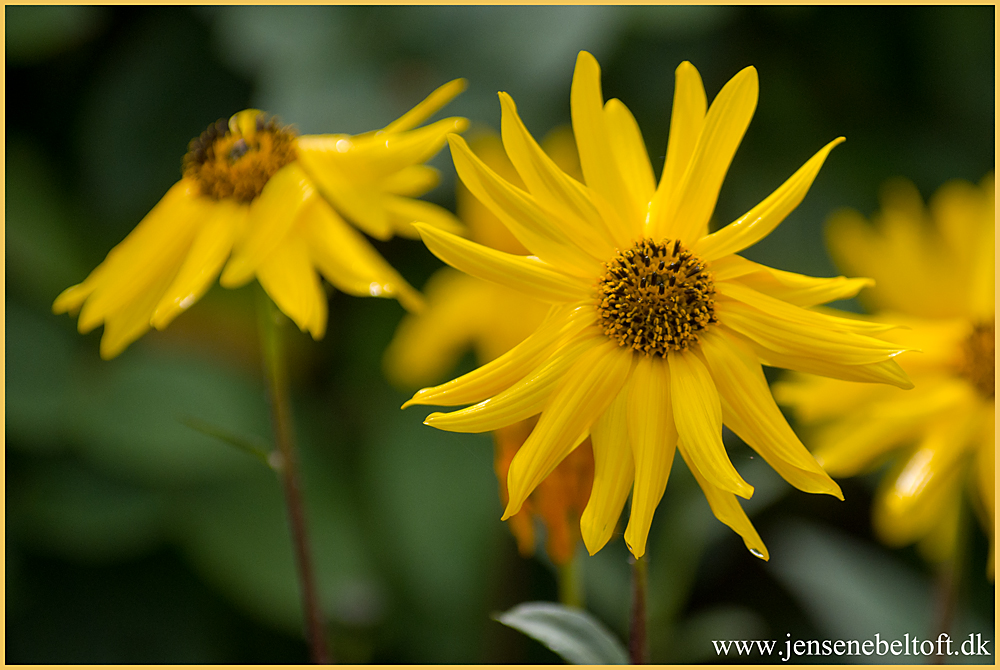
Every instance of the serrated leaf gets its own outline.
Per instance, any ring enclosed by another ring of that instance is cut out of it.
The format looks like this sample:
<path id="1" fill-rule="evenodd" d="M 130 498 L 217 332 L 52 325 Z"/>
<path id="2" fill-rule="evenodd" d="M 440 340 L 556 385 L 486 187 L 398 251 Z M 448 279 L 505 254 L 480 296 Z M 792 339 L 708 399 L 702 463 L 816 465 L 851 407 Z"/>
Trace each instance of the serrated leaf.
<path id="1" fill-rule="evenodd" d="M 537 640 L 570 663 L 585 665 L 629 664 L 628 654 L 620 641 L 599 621 L 586 611 L 550 602 L 530 602 L 518 605 L 504 613 L 494 615 L 494 619 Z"/>

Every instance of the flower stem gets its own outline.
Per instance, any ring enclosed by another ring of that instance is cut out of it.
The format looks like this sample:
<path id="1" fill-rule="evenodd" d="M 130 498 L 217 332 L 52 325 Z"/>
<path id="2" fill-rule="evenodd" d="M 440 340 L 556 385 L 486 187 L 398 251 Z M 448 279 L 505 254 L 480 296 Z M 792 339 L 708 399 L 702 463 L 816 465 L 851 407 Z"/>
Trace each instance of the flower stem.
<path id="1" fill-rule="evenodd" d="M 648 648 L 646 632 L 648 567 L 647 560 L 644 556 L 637 559 L 631 559 L 632 569 L 632 597 L 631 622 L 629 636 L 629 650 L 631 664 L 644 664 L 648 662 Z"/>
<path id="2" fill-rule="evenodd" d="M 584 608 L 583 586 L 581 576 L 582 567 L 579 554 L 575 552 L 570 561 L 558 567 L 558 587 L 560 603 L 569 607 Z"/>
<path id="3" fill-rule="evenodd" d="M 954 545 L 951 556 L 938 566 L 937 593 L 932 638 L 941 633 L 950 633 L 960 593 L 968 546 L 971 536 L 971 529 L 969 525 L 971 514 L 964 500 L 960 504 L 956 526 Z M 946 660 L 942 654 L 931 658 L 930 664 L 944 664 Z"/>
<path id="4" fill-rule="evenodd" d="M 282 329 L 283 316 L 264 291 L 259 289 L 258 318 L 263 358 L 263 369 L 267 381 L 274 437 L 280 456 L 276 469 L 282 481 L 292 536 L 302 597 L 307 639 L 312 661 L 318 664 L 331 663 L 325 637 L 323 616 L 321 611 L 311 554 L 293 435 L 291 407 Z"/>

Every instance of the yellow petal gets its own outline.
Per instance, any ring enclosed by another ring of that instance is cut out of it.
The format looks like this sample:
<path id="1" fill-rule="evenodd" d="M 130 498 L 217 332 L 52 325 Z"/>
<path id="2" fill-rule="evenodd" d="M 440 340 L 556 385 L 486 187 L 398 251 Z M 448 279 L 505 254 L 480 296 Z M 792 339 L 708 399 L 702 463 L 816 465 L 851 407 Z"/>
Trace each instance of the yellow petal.
<path id="1" fill-rule="evenodd" d="M 980 205 L 979 223 L 970 266 L 969 298 L 969 313 L 973 320 L 986 321 L 994 319 L 995 309 L 995 198 L 993 173 L 989 173 L 984 179 L 980 187 L 984 197 Z"/>
<path id="2" fill-rule="evenodd" d="M 706 261 L 711 261 L 740 251 L 758 242 L 775 229 L 802 201 L 832 148 L 843 142 L 846 138 L 840 137 L 829 143 L 811 158 L 783 184 L 760 203 L 738 219 L 720 230 L 697 241 L 691 251 Z"/>
<path id="3" fill-rule="evenodd" d="M 773 395 L 778 404 L 794 408 L 796 417 L 803 422 L 810 423 L 839 417 L 862 409 L 866 404 L 900 396 L 901 390 L 877 384 L 848 383 L 838 380 L 806 374 L 793 374 L 771 385 Z M 745 346 L 751 347 L 747 340 L 738 340 Z M 726 335 L 733 335 L 728 330 Z"/>
<path id="4" fill-rule="evenodd" d="M 578 56 L 571 87 L 571 111 L 572 125 L 580 156 L 581 166 L 587 186 L 597 192 L 615 209 L 620 212 L 625 226 L 636 231 L 645 218 L 645 203 L 638 203 L 629 194 L 611 146 L 611 137 L 607 127 L 600 78 L 600 68 L 595 58 L 587 52 L 581 51 Z"/>
<path id="5" fill-rule="evenodd" d="M 826 362 L 847 366 L 865 365 L 885 361 L 906 350 L 878 339 L 850 332 L 830 330 L 762 311 L 745 303 L 732 300 L 719 300 L 715 306 L 716 315 L 721 323 L 772 351 L 787 356 L 821 359 Z"/>
<path id="6" fill-rule="evenodd" d="M 408 238 L 416 238 L 420 236 L 412 223 L 418 221 L 455 234 L 464 234 L 465 228 L 461 222 L 449 211 L 433 203 L 425 201 L 385 194 L 380 200 L 388 215 L 389 224 L 395 233 Z"/>
<path id="7" fill-rule="evenodd" d="M 845 381 L 887 383 L 902 389 L 911 389 L 915 386 L 907 374 L 895 359 L 864 365 L 845 365 L 810 356 L 790 355 L 781 353 L 761 345 L 750 339 L 745 339 L 763 365 L 819 375 Z M 736 335 L 735 331 L 727 331 L 731 335 Z"/>
<path id="8" fill-rule="evenodd" d="M 607 339 L 581 356 L 565 376 L 535 428 L 512 461 L 508 476 L 509 503 L 504 514 L 504 519 L 517 512 L 527 497 L 544 478 L 585 438 L 593 423 L 611 403 L 624 385 L 630 371 L 632 354 Z"/>
<path id="9" fill-rule="evenodd" d="M 884 482 L 876 498 L 874 513 L 875 526 L 881 536 L 894 545 L 908 544 L 931 530 L 942 516 L 941 502 L 959 482 L 955 481 L 955 470 L 966 454 L 959 446 L 966 443 L 974 428 L 970 415 L 960 413 L 952 420 L 940 421 L 929 431 L 903 465 Z"/>
<path id="10" fill-rule="evenodd" d="M 700 75 L 695 67 L 689 61 L 684 61 L 675 69 L 675 85 L 670 124 L 669 139 L 663 172 L 650 208 L 649 231 L 650 236 L 658 239 L 663 236 L 658 223 L 662 217 L 660 212 L 678 189 L 690 162 L 703 128 L 707 106 L 707 99 Z"/>
<path id="11" fill-rule="evenodd" d="M 221 270 L 232 249 L 236 236 L 244 227 L 248 213 L 248 206 L 232 201 L 217 201 L 209 218 L 203 225 L 171 285 L 162 296 L 153 313 L 151 325 L 160 330 L 166 327 L 173 319 L 192 305 L 206 292 Z"/>
<path id="12" fill-rule="evenodd" d="M 421 164 L 417 165 L 411 165 L 389 175 L 380 182 L 380 188 L 388 193 L 409 197 L 418 197 L 437 186 L 440 181 L 440 173 L 436 169 L 426 165 Z"/>
<path id="13" fill-rule="evenodd" d="M 536 255 L 566 272 L 588 277 L 597 275 L 600 270 L 600 259 L 581 248 L 553 219 L 537 205 L 529 194 L 513 186 L 504 180 L 474 155 L 462 138 L 454 135 L 448 137 L 456 170 L 462 181 L 474 196 L 490 209 L 522 244 Z"/>
<path id="14" fill-rule="evenodd" d="M 760 366 L 751 350 L 715 331 L 709 331 L 701 337 L 700 346 L 721 398 L 725 423 L 759 454 L 787 481 L 801 490 L 812 493 L 827 493 L 843 499 L 840 488 L 825 472 L 795 435 L 775 403 Z"/>
<path id="15" fill-rule="evenodd" d="M 778 319 L 821 330 L 840 331 L 861 334 L 876 334 L 891 330 L 897 326 L 859 318 L 852 313 L 817 309 L 809 310 L 757 291 L 745 284 L 745 278 L 730 281 L 715 281 L 715 288 L 721 296 L 737 301 Z M 888 346 L 887 342 L 881 344 Z"/>
<path id="16" fill-rule="evenodd" d="M 160 201 L 125 239 L 110 251 L 101 265 L 83 285 L 93 282 L 92 290 L 81 310 L 78 326 L 81 332 L 87 332 L 106 320 L 111 315 L 136 301 L 145 300 L 148 287 L 172 279 L 199 226 L 210 212 L 210 202 L 200 197 L 197 185 L 189 180 L 180 180 Z"/>
<path id="17" fill-rule="evenodd" d="M 109 360 L 120 354 L 127 346 L 147 332 L 150 327 L 150 318 L 157 301 L 172 280 L 170 274 L 153 277 L 147 286 L 127 304 L 107 316 L 100 345 L 100 355 L 102 359 Z"/>
<path id="18" fill-rule="evenodd" d="M 567 174 L 544 152 L 527 130 L 517 113 L 515 103 L 508 94 L 500 92 L 503 145 L 512 164 L 532 195 L 541 207 L 552 213 L 556 221 L 563 220 L 571 226 L 562 230 L 574 237 L 579 245 L 596 258 L 604 258 L 611 255 L 611 245 L 615 243 L 615 238 L 592 201 L 589 189 Z"/>
<path id="19" fill-rule="evenodd" d="M 747 548 L 753 555 L 764 560 L 769 560 L 769 553 L 762 540 L 734 495 L 712 484 L 697 467 L 683 441 L 678 443 L 678 449 L 703 492 L 716 518 L 723 523 L 728 526 L 742 537 Z"/>
<path id="20" fill-rule="evenodd" d="M 626 415 L 628 406 L 629 386 L 626 385 L 607 409 L 591 427 L 591 436 L 594 458 L 594 476 L 591 494 L 580 520 L 582 538 L 590 555 L 596 554 L 612 536 L 633 483 L 634 465 L 631 447 L 629 443 Z"/>
<path id="21" fill-rule="evenodd" d="M 713 212 L 723 180 L 756 108 L 758 93 L 758 79 L 756 69 L 748 66 L 735 75 L 723 88 L 710 106 L 690 162 L 685 171 L 680 185 L 665 205 L 652 229 L 665 237 L 679 239 L 689 246 L 699 238 Z"/>
<path id="22" fill-rule="evenodd" d="M 235 288 L 251 280 L 258 268 L 291 232 L 294 223 L 302 208 L 315 194 L 309 178 L 297 163 L 290 163 L 273 175 L 264 187 L 260 195 L 251 204 L 246 238 L 236 247 L 231 258 L 223 271 L 220 283 L 227 288 Z"/>
<path id="23" fill-rule="evenodd" d="M 347 135 L 333 136 L 306 136 L 299 138 L 297 145 L 297 162 L 324 198 L 356 226 L 372 237 L 382 240 L 391 238 L 393 231 L 386 210 L 381 206 L 383 193 L 375 184 L 393 171 L 375 171 L 370 164 L 348 157 L 355 146 Z"/>
<path id="24" fill-rule="evenodd" d="M 874 285 L 874 280 L 866 278 L 848 278 L 843 276 L 831 278 L 818 278 L 779 270 L 747 260 L 735 254 L 731 254 L 711 263 L 710 267 L 715 282 L 737 279 L 743 284 L 759 292 L 800 307 L 810 307 L 832 301 L 854 297 L 862 288 Z"/>
<path id="25" fill-rule="evenodd" d="M 404 405 L 403 409 L 412 405 L 435 405 L 452 406 L 481 401 L 485 398 L 495 395 L 516 382 L 527 374 L 552 351 L 555 344 L 563 338 L 570 338 L 596 321 L 596 312 L 591 306 L 570 309 L 555 309 L 531 336 L 503 355 L 467 374 L 438 386 L 420 390 Z"/>
<path id="26" fill-rule="evenodd" d="M 83 282 L 69 287 L 60 293 L 54 301 L 52 307 L 53 314 L 69 313 L 75 315 L 86 300 L 100 283 L 100 276 L 105 266 L 101 264 L 91 272 Z"/>
<path id="27" fill-rule="evenodd" d="M 912 183 L 899 179 L 888 182 L 880 190 L 881 210 L 874 219 L 876 225 L 872 226 L 855 211 L 836 212 L 830 219 L 827 226 L 828 247 L 838 265 L 853 274 L 861 274 L 875 278 L 876 286 L 862 294 L 863 302 L 881 309 L 888 309 L 926 318 L 942 318 L 967 317 L 967 302 L 954 296 L 968 296 L 968 269 L 972 264 L 969 259 L 960 258 L 928 221 L 920 193 Z"/>
<path id="28" fill-rule="evenodd" d="M 309 251 L 303 237 L 297 234 L 291 234 L 259 265 L 257 277 L 261 285 L 282 312 L 291 318 L 301 330 L 310 332 L 315 340 L 321 339 L 325 332 L 327 316 L 327 299 L 309 257 Z"/>
<path id="29" fill-rule="evenodd" d="M 976 481 L 982 500 L 984 510 L 989 517 L 989 524 L 995 524 L 995 454 L 996 450 L 995 433 L 995 414 L 992 407 L 983 412 L 984 424 L 975 451 L 975 471 Z"/>
<path id="30" fill-rule="evenodd" d="M 689 455 L 698 469 L 710 482 L 726 491 L 748 498 L 753 494 L 753 487 L 743 480 L 730 461 L 722 441 L 722 417 L 719 396 L 711 375 L 699 358 L 690 350 L 676 352 L 672 350 L 668 355 L 672 410 L 679 439 L 687 445 Z"/>
<path id="31" fill-rule="evenodd" d="M 450 117 L 420 128 L 403 133 L 377 133 L 369 137 L 367 141 L 355 141 L 358 151 L 347 153 L 352 166 L 362 167 L 376 175 L 385 175 L 428 160 L 439 152 L 444 145 L 448 134 L 465 132 L 469 122 L 464 118 Z"/>
<path id="32" fill-rule="evenodd" d="M 541 301 L 560 303 L 587 300 L 594 290 L 583 281 L 563 273 L 537 258 L 512 255 L 490 249 L 422 223 L 416 223 L 416 227 L 429 250 L 441 260 L 462 271 L 485 280 L 495 282 L 523 292 Z"/>
<path id="33" fill-rule="evenodd" d="M 673 460 L 677 437 L 671 405 L 670 373 L 665 360 L 658 356 L 639 356 L 630 381 L 630 391 L 627 415 L 628 431 L 635 464 L 634 483 L 630 517 L 624 539 L 636 559 L 644 555 L 649 530 L 655 510 L 665 491 Z"/>
<path id="34" fill-rule="evenodd" d="M 467 88 L 467 80 L 459 78 L 451 81 L 438 88 L 417 105 L 402 116 L 385 127 L 382 131 L 387 133 L 405 131 L 415 127 L 425 121 Z"/>
<path id="35" fill-rule="evenodd" d="M 648 205 L 656 189 L 656 183 L 649 157 L 639 126 L 629 109 L 619 99 L 610 99 L 605 106 L 606 125 L 611 143 L 612 150 L 631 200 L 641 207 Z M 625 231 L 627 236 L 634 236 L 640 232 L 633 226 Z"/>
<path id="36" fill-rule="evenodd" d="M 307 242 L 311 261 L 330 283 L 340 290 L 351 295 L 361 296 L 395 298 L 407 309 L 413 311 L 421 308 L 422 300 L 419 294 L 386 262 L 363 236 L 339 217 L 335 211 L 322 199 L 314 197 L 302 212 L 298 224 Z"/>
<path id="37" fill-rule="evenodd" d="M 539 414 L 548 406 L 551 394 L 563 380 L 567 372 L 584 353 L 606 340 L 601 333 L 587 332 L 555 350 L 544 362 L 520 380 L 500 393 L 471 407 L 447 413 L 434 413 L 428 416 L 424 423 L 438 429 L 455 432 L 478 433 L 496 430 Z"/>
<path id="38" fill-rule="evenodd" d="M 818 433 L 812 451 L 818 461 L 831 476 L 847 476 L 857 474 L 889 450 L 907 442 L 925 431 L 930 419 L 958 411 L 974 402 L 974 392 L 961 382 L 943 379 L 932 386 L 919 386 L 902 399 L 896 398 L 867 404 L 863 413 L 855 413 L 852 422 L 834 423 Z"/>

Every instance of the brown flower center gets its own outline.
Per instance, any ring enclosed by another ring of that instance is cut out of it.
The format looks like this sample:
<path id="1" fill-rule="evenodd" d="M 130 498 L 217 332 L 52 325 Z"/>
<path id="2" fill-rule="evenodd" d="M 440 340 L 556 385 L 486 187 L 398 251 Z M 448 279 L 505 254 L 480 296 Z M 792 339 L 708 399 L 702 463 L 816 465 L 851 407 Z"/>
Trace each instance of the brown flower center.
<path id="1" fill-rule="evenodd" d="M 683 350 L 698 341 L 698 333 L 716 321 L 714 313 L 714 284 L 705 264 L 675 240 L 664 240 L 659 243 L 647 238 L 642 240 L 626 251 L 617 253 L 614 259 L 606 265 L 607 271 L 598 285 L 600 321 L 606 335 L 622 346 L 649 354 L 666 355 L 668 351 Z"/>
<path id="2" fill-rule="evenodd" d="M 270 178 L 282 167 L 295 160 L 295 139 L 297 135 L 292 128 L 279 126 L 275 120 L 262 114 L 237 120 L 244 112 L 229 121 L 219 120 L 191 142 L 182 162 L 182 174 L 199 182 L 203 195 L 218 200 L 230 198 L 249 203 L 259 195 Z"/>
<path id="3" fill-rule="evenodd" d="M 987 324 L 979 324 L 974 327 L 971 333 L 963 344 L 963 358 L 960 368 L 961 374 L 967 378 L 985 398 L 992 399 L 995 395 L 995 324 L 991 322 Z"/>

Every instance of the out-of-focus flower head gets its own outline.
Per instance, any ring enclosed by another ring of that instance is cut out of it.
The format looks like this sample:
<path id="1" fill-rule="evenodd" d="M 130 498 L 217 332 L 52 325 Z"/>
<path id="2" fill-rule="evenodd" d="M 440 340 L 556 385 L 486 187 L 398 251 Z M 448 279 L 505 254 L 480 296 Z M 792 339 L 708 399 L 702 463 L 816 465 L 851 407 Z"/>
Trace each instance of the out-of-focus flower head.
<path id="1" fill-rule="evenodd" d="M 83 334 L 104 323 L 100 352 L 105 360 L 116 356 L 151 327 L 162 329 L 203 295 L 221 272 L 221 284 L 232 289 L 257 278 L 274 302 L 303 330 L 319 340 L 326 331 L 327 300 L 319 274 L 340 290 L 353 295 L 394 297 L 410 310 L 421 305 L 421 298 L 351 224 L 379 240 L 396 235 L 417 236 L 411 222 L 418 219 L 455 232 L 461 227 L 451 214 L 436 205 L 414 199 L 437 185 L 437 171 L 423 164 L 441 149 L 447 133 L 464 131 L 468 121 L 456 117 L 417 127 L 465 88 L 464 80 L 456 80 L 436 90 L 420 104 L 383 129 L 359 135 L 299 135 L 290 127 L 281 125 L 258 110 L 246 110 L 214 124 L 190 143 L 182 168 L 182 178 L 84 281 L 67 289 L 54 301 L 53 312 L 79 312 L 78 328 Z"/>
<path id="2" fill-rule="evenodd" d="M 901 179 L 887 184 L 882 191 L 881 210 L 868 222 L 856 211 L 843 211 L 832 216 L 827 229 L 830 249 L 840 268 L 875 278 L 876 284 L 858 296 L 879 318 L 906 327 L 885 336 L 912 350 L 897 359 L 916 385 L 912 392 L 801 375 L 775 385 L 775 396 L 813 429 L 812 448 L 818 460 L 832 476 L 851 476 L 890 461 L 891 465 L 877 493 L 873 513 L 875 530 L 888 545 L 899 546 L 916 543 L 930 561 L 948 560 L 954 553 L 963 493 L 968 490 L 993 547 L 995 432 L 995 218 L 994 177 L 989 173 L 978 186 L 960 180 L 940 187 L 926 208 L 914 185 Z"/>

